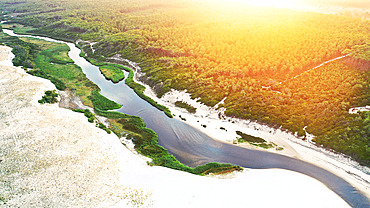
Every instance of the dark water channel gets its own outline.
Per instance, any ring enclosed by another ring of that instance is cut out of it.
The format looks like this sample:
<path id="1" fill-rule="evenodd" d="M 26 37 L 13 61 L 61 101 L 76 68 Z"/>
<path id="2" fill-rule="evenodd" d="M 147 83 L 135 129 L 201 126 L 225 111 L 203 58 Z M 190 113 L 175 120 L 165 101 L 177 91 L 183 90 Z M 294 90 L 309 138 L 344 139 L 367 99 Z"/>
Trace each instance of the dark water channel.
<path id="1" fill-rule="evenodd" d="M 346 181 L 332 173 L 314 165 L 300 160 L 277 154 L 261 151 L 247 149 L 214 140 L 199 130 L 175 119 L 168 118 L 163 112 L 158 110 L 136 95 L 132 89 L 122 82 L 115 84 L 110 81 L 106 80 L 100 72 L 98 67 L 92 65 L 83 58 L 79 56 L 80 50 L 71 43 L 67 43 L 71 50 L 68 54 L 74 62 L 81 68 L 88 78 L 100 87 L 102 95 L 123 105 L 119 111 L 130 115 L 135 115 L 141 117 L 149 128 L 153 130 L 158 134 L 159 144 L 165 148 L 181 162 L 192 167 L 210 162 L 230 163 L 242 166 L 242 167 L 259 169 L 276 168 L 289 170 L 305 174 L 319 180 L 336 193 L 353 207 L 370 207 L 370 200 L 358 191 Z M 12 31 L 4 30 L 7 34 L 14 35 Z M 50 41 L 53 39 L 45 38 L 41 38 Z"/>

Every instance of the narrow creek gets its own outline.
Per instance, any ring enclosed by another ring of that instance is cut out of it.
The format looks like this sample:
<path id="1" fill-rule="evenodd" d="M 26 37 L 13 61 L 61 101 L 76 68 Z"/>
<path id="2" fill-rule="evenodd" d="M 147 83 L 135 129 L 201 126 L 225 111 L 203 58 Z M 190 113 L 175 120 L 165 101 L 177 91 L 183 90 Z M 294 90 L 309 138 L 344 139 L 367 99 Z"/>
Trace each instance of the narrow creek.
<path id="1" fill-rule="evenodd" d="M 76 65 L 80 66 L 87 77 L 89 79 L 100 87 L 102 95 L 123 105 L 123 107 L 117 111 L 131 115 L 135 115 L 141 117 L 149 128 L 153 130 L 158 134 L 159 144 L 165 148 L 181 162 L 192 167 L 210 162 L 230 163 L 242 166 L 242 167 L 260 169 L 276 168 L 294 171 L 310 176 L 320 181 L 337 194 L 353 207 L 370 207 L 370 200 L 347 182 L 334 174 L 326 170 L 309 163 L 289 157 L 277 154 L 262 151 L 247 149 L 217 141 L 195 128 L 181 121 L 169 118 L 163 113 L 136 95 L 134 91 L 123 82 L 115 84 L 110 81 L 106 80 L 99 70 L 99 67 L 93 65 L 83 58 L 79 56 L 80 50 L 74 44 L 56 40 L 45 37 L 26 35 L 18 35 L 13 33 L 13 31 L 4 29 L 3 31 L 11 36 L 39 38 L 48 41 L 63 43 L 67 44 L 70 48 L 69 56 L 74 61 Z"/>

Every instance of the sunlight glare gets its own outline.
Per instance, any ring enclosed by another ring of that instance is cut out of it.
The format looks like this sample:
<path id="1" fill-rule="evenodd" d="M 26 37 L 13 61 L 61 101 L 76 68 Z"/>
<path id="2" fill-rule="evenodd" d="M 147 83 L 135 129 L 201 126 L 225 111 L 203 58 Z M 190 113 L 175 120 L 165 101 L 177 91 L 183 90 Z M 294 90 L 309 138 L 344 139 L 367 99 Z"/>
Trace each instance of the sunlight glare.
<path id="1" fill-rule="evenodd" d="M 242 2 L 250 5 L 257 6 L 267 6 L 279 8 L 294 8 L 298 5 L 298 1 L 296 0 L 233 0 L 231 1 L 238 2 Z"/>

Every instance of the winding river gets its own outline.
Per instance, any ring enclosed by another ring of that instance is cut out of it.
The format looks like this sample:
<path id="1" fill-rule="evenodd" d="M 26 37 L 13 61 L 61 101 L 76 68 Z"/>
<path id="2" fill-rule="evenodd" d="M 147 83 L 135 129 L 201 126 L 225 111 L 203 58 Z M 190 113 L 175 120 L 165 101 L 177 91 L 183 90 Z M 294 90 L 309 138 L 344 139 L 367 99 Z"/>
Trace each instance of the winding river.
<path id="1" fill-rule="evenodd" d="M 77 65 L 81 67 L 86 76 L 100 87 L 102 95 L 123 105 L 119 111 L 124 113 L 141 117 L 149 128 L 153 129 L 158 134 L 159 144 L 165 148 L 181 162 L 192 167 L 210 162 L 230 163 L 242 166 L 242 167 L 259 169 L 276 168 L 289 170 L 301 173 L 312 177 L 320 181 L 344 199 L 347 203 L 353 207 L 370 207 L 370 200 L 347 182 L 334 174 L 326 170 L 309 163 L 300 160 L 277 154 L 262 151 L 247 149 L 214 140 L 201 131 L 178 120 L 169 118 L 161 111 L 158 110 L 136 95 L 132 89 L 122 82 L 115 84 L 105 79 L 98 68 L 79 56 L 80 50 L 74 44 L 43 37 L 27 35 L 18 35 L 13 33 L 13 31 L 4 29 L 4 32 L 12 36 L 40 38 L 45 40 L 67 44 L 70 48 L 69 56 Z"/>

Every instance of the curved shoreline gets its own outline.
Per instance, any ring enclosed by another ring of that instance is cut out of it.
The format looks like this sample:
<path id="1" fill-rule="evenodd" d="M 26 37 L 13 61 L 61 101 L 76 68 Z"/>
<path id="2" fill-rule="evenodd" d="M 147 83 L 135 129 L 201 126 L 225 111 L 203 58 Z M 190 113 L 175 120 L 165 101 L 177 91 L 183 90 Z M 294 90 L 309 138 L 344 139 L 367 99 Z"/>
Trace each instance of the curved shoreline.
<path id="1" fill-rule="evenodd" d="M 69 46 L 71 43 L 68 43 Z"/>

